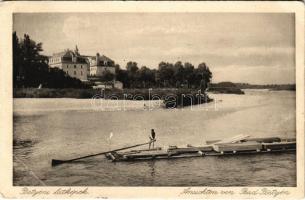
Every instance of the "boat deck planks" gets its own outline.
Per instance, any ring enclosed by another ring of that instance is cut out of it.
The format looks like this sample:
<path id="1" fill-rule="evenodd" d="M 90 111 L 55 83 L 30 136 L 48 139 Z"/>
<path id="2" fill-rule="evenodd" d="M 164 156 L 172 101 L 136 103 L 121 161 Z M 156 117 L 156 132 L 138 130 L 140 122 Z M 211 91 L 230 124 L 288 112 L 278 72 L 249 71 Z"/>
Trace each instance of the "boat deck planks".
<path id="1" fill-rule="evenodd" d="M 289 152 L 295 152 L 296 148 L 296 143 L 295 139 L 281 139 L 277 137 L 261 138 L 248 138 L 240 137 L 240 140 L 226 140 L 231 142 L 229 143 L 223 143 L 219 140 L 212 144 L 206 145 L 199 147 L 190 146 L 188 147 L 180 148 L 173 146 L 167 149 L 157 148 L 151 149 L 135 150 L 124 152 L 109 152 L 105 157 L 113 161 L 131 161 L 142 160 L 163 159 L 184 158 L 195 157 L 216 156 L 220 156 L 256 154 L 274 153 Z"/>

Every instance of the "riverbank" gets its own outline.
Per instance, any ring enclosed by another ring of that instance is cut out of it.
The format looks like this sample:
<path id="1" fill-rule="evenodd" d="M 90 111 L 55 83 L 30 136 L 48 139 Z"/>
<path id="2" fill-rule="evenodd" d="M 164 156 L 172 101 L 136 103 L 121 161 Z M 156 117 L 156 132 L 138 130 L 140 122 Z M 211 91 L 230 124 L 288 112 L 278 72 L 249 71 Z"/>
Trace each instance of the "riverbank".
<path id="1" fill-rule="evenodd" d="M 243 91 L 239 88 L 234 83 L 230 82 L 221 82 L 217 83 L 214 83 L 210 84 L 209 91 L 214 93 L 229 94 L 245 94 L 244 91 Z"/>
<path id="2" fill-rule="evenodd" d="M 190 90 L 164 89 L 126 89 L 122 90 L 116 89 L 104 89 L 106 90 L 98 89 L 81 89 L 69 88 L 61 89 L 43 88 L 39 89 L 35 88 L 14 88 L 13 95 L 14 98 L 72 98 L 81 99 L 100 98 L 111 99 L 142 100 L 147 100 L 151 97 L 160 97 L 161 100 L 167 95 L 175 94 L 178 92 L 190 93 L 192 91 Z"/>
<path id="3" fill-rule="evenodd" d="M 98 90 L 92 89 L 81 89 L 67 88 L 63 89 L 43 88 L 39 89 L 35 88 L 14 88 L 13 91 L 13 98 L 68 98 L 87 99 L 92 98 L 94 95 L 98 93 Z"/>
<path id="4" fill-rule="evenodd" d="M 142 89 L 125 89 L 121 90 L 117 89 L 107 89 L 103 90 L 99 89 L 91 89 L 93 88 L 85 89 L 66 88 L 62 89 L 44 88 L 39 89 L 35 88 L 13 88 L 13 98 L 69 98 L 84 99 L 97 98 L 99 97 L 109 99 L 115 99 L 138 100 L 148 100 L 154 97 L 163 99 L 167 96 L 172 95 L 186 94 L 185 95 L 191 94 L 198 93 L 198 90 L 194 89 L 172 88 L 164 88 Z M 244 94 L 242 90 L 233 87 L 229 88 L 219 87 L 208 90 L 213 93 L 236 94 Z"/>

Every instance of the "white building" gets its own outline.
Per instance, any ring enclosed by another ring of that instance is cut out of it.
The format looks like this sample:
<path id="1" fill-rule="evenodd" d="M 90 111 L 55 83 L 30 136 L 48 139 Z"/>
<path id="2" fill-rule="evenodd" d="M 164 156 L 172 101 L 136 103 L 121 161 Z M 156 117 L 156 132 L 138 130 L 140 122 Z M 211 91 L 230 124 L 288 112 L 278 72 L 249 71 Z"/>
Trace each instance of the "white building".
<path id="1" fill-rule="evenodd" d="M 122 82 L 113 80 L 114 81 L 102 82 L 95 82 L 96 86 L 93 86 L 94 89 L 112 89 L 114 88 L 122 90 L 123 88 L 123 84 Z"/>
<path id="2" fill-rule="evenodd" d="M 122 91 L 123 87 L 123 83 L 119 81 L 114 81 L 114 88 L 121 89 Z"/>
<path id="3" fill-rule="evenodd" d="M 49 59 L 49 66 L 52 68 L 57 68 L 61 69 L 68 75 L 72 77 L 77 78 L 83 81 L 87 81 L 89 76 L 96 77 L 100 77 L 107 71 L 115 75 L 115 65 L 114 61 L 107 57 L 103 55 L 102 56 L 98 53 L 94 56 L 86 56 L 80 55 L 77 46 L 74 51 L 70 50 L 69 49 L 59 53 L 54 53 Z"/>
<path id="4" fill-rule="evenodd" d="M 86 56 L 89 62 L 90 66 L 90 76 L 102 76 L 105 71 L 107 71 L 113 74 L 115 74 L 115 72 L 114 61 L 107 57 L 103 55 L 101 57 L 99 53 L 97 53 L 96 56 Z"/>
<path id="5" fill-rule="evenodd" d="M 57 68 L 61 69 L 68 75 L 75 78 L 79 79 L 83 81 L 87 81 L 88 80 L 89 68 L 89 64 L 86 58 L 81 56 L 78 52 L 77 46 L 74 52 L 68 49 L 63 52 L 53 54 L 49 59 L 49 66 L 52 68 Z"/>

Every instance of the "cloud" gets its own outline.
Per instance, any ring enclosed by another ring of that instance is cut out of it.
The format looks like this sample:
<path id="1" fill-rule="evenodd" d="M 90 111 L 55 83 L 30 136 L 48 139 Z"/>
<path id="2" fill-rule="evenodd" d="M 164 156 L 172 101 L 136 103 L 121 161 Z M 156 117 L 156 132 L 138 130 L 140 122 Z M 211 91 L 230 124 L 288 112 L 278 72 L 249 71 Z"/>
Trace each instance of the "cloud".
<path id="1" fill-rule="evenodd" d="M 69 16 L 71 17 L 66 18 L 63 25 L 63 32 L 67 35 L 65 36 L 69 36 L 74 33 L 77 33 L 83 30 L 90 29 L 93 27 L 90 22 L 89 19 L 87 19 L 83 17 Z"/>
<path id="2" fill-rule="evenodd" d="M 201 48 L 190 45 L 191 46 L 184 46 L 176 47 L 168 49 L 164 49 L 162 50 L 164 51 L 160 53 L 170 56 L 176 56 L 191 55 L 195 56 L 200 55 L 210 55 L 222 57 L 229 57 L 252 56 L 263 56 L 267 57 L 272 56 L 284 56 L 282 55 L 290 56 L 294 57 L 295 48 L 291 47 L 268 47 L 260 46 L 246 47 L 234 48 L 230 47 L 212 48 L 214 47 L 206 48 Z M 134 48 L 134 50 L 138 49 L 140 53 L 143 49 L 146 49 L 144 47 L 140 47 L 138 48 Z"/>
<path id="3" fill-rule="evenodd" d="M 128 30 L 128 33 L 133 34 L 141 35 L 146 34 L 144 35 L 156 34 L 160 35 L 161 34 L 171 35 L 172 34 L 190 34 L 195 33 L 200 31 L 197 29 L 193 29 L 193 27 L 188 27 L 184 25 L 179 25 L 181 26 L 148 26 L 140 27 L 136 29 L 132 29 Z"/>
<path id="4" fill-rule="evenodd" d="M 82 17 L 75 16 L 71 16 L 67 18 L 64 21 L 62 28 L 62 32 L 64 33 L 66 40 L 70 43 L 76 44 L 84 46 L 90 46 L 91 43 L 96 41 L 99 36 L 98 30 L 97 32 L 98 27 L 92 25 L 92 21 L 84 16 Z"/>
<path id="5" fill-rule="evenodd" d="M 291 47 L 268 47 L 261 46 L 257 47 L 245 47 L 234 50 L 234 55 L 237 56 L 250 55 L 269 56 L 282 55 L 286 55 L 293 56 L 295 51 L 295 48 Z"/>

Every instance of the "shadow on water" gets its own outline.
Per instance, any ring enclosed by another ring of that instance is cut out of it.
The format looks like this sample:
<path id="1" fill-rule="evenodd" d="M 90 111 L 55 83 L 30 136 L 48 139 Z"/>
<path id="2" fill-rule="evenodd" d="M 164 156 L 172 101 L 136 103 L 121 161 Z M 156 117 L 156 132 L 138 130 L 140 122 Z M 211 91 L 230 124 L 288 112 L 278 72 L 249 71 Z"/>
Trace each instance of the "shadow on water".
<path id="1" fill-rule="evenodd" d="M 13 148 L 14 156 L 17 156 L 21 158 L 28 158 L 33 152 L 33 148 L 36 143 L 37 145 L 37 141 L 27 140 L 18 140 L 14 139 L 13 142 Z"/>
<path id="2" fill-rule="evenodd" d="M 26 140 L 20 140 L 14 139 L 13 142 L 13 148 L 15 149 L 26 148 L 30 148 L 34 146 L 37 142 L 38 141 Z"/>
<path id="3" fill-rule="evenodd" d="M 150 173 L 153 178 L 155 175 L 155 162 L 157 161 L 154 160 L 150 162 L 149 161 L 148 165 L 151 171 Z"/>
<path id="4" fill-rule="evenodd" d="M 14 113 L 13 115 L 13 119 L 14 123 L 18 122 L 22 122 L 33 123 L 33 121 L 40 119 L 45 115 L 42 114 L 32 114 L 31 112 L 31 115 L 23 115 L 20 113 L 16 114 L 18 113 Z"/>

